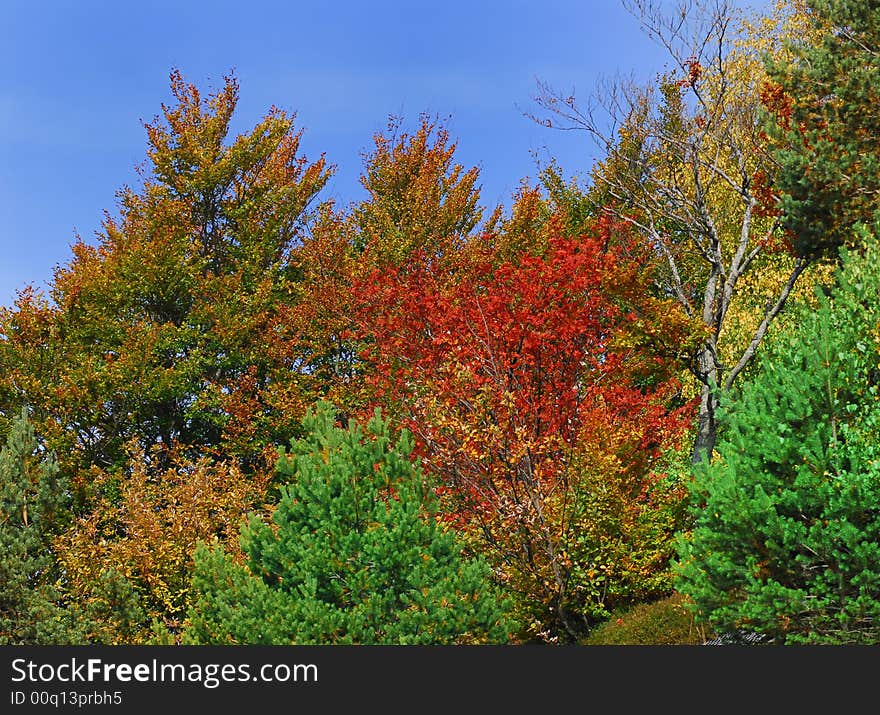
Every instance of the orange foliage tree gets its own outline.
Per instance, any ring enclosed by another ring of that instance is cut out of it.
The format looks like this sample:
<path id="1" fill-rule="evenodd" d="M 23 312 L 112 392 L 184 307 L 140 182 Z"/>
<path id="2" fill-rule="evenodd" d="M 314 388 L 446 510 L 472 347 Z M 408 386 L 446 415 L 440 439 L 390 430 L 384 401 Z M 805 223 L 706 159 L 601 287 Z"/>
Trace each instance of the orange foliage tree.
<path id="1" fill-rule="evenodd" d="M 296 277 L 290 265 L 289 251 L 302 239 L 309 207 L 329 176 L 323 157 L 312 164 L 298 154 L 300 137 L 290 117 L 275 109 L 251 132 L 227 142 L 229 123 L 237 101 L 237 83 L 229 77 L 220 91 L 206 99 L 175 71 L 170 85 L 177 104 L 164 107 L 164 119 L 147 125 L 151 169 L 140 192 L 120 191 L 120 217 L 106 216 L 98 245 L 76 242 L 70 262 L 56 269 L 48 300 L 32 292 L 23 292 L 15 306 L 0 313 L 0 398 L 4 407 L 26 402 L 34 406 L 38 429 L 74 471 L 83 466 L 115 467 L 126 461 L 124 444 L 136 438 L 142 446 L 187 444 L 202 452 L 234 455 L 254 468 L 264 447 L 290 437 L 275 429 L 263 394 L 280 367 L 263 348 L 281 302 L 288 299 Z"/>
<path id="2" fill-rule="evenodd" d="M 277 402 L 285 402 L 284 392 L 332 401 L 342 413 L 355 414 L 371 402 L 364 378 L 372 367 L 360 359 L 361 346 L 354 329 L 355 285 L 375 270 L 391 266 L 406 270 L 414 255 L 425 254 L 442 263 L 450 276 L 467 267 L 481 218 L 477 168 L 466 168 L 455 160 L 456 143 L 452 141 L 444 123 L 422 114 L 415 132 L 404 131 L 401 118 L 391 118 L 385 131 L 374 136 L 374 147 L 363 155 L 364 163 L 360 181 L 368 196 L 342 210 L 325 203 L 302 243 L 290 255 L 298 279 L 290 299 L 281 306 L 267 337 L 267 349 L 297 375 L 297 383 L 278 379 L 271 388 Z M 290 413 L 297 418 L 303 411 Z"/>

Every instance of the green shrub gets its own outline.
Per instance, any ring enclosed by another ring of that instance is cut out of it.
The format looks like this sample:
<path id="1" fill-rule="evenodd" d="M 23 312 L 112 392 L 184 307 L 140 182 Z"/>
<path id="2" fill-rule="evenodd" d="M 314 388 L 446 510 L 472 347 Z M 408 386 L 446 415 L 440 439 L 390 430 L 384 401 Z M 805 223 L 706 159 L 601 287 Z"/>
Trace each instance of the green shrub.
<path id="1" fill-rule="evenodd" d="M 706 627 L 696 622 L 694 615 L 683 595 L 676 594 L 652 603 L 638 605 L 627 611 L 618 614 L 594 629 L 583 643 L 586 645 L 691 645 L 702 644 L 713 635 Z"/>

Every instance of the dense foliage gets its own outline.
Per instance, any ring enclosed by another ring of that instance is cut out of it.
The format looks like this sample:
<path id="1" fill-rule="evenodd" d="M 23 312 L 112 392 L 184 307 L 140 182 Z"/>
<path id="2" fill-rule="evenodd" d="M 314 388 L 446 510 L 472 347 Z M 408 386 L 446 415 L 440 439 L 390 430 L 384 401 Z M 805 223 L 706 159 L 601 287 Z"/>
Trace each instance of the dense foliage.
<path id="1" fill-rule="evenodd" d="M 467 275 L 449 285 L 425 256 L 402 269 L 370 274 L 357 290 L 363 301 L 358 314 L 369 342 L 364 359 L 374 368 L 370 378 L 379 396 L 417 437 L 419 453 L 441 479 L 448 518 L 472 537 L 519 599 L 532 629 L 575 638 L 618 602 L 649 596 L 670 587 L 663 578 L 674 528 L 677 485 L 659 478 L 652 469 L 685 428 L 693 410 L 683 399 L 671 362 L 654 357 L 642 346 L 646 331 L 660 333 L 673 342 L 687 343 L 690 325 L 668 301 L 653 299 L 639 282 L 640 269 L 652 259 L 621 236 L 610 246 L 611 225 L 599 224 L 593 236 L 551 237 L 544 256 L 522 256 L 518 263 L 500 262 L 489 252 L 470 266 Z"/>
<path id="2" fill-rule="evenodd" d="M 775 119 L 770 131 L 779 142 L 775 155 L 780 165 L 775 182 L 782 195 L 783 220 L 792 233 L 797 250 L 807 256 L 835 253 L 838 246 L 851 244 L 855 237 L 852 228 L 857 221 L 872 221 L 880 207 L 880 153 L 877 142 L 880 124 L 880 3 L 875 0 L 808 0 L 806 4 L 810 30 L 820 33 L 818 42 L 805 41 L 803 36 L 788 38 L 791 55 L 771 67 L 772 82 L 765 91 L 768 105 Z"/>
<path id="3" fill-rule="evenodd" d="M 197 642 L 219 644 L 244 643 L 277 644 L 436 644 L 506 642 L 510 628 L 505 621 L 504 602 L 489 581 L 489 569 L 481 559 L 466 559 L 454 534 L 437 517 L 431 485 L 421 469 L 410 460 L 411 440 L 405 431 L 395 443 L 378 412 L 363 429 L 352 419 L 346 428 L 335 426 L 335 410 L 327 403 L 321 403 L 302 420 L 307 437 L 292 443 L 289 453 L 283 453 L 277 467 L 285 483 L 270 526 L 254 517 L 242 533 L 241 546 L 248 559 L 244 567 L 220 549 L 202 546 L 197 550 L 194 584 L 198 594 L 191 616 L 190 636 Z"/>
<path id="4" fill-rule="evenodd" d="M 736 399 L 725 404 L 725 428 L 717 460 L 698 472 L 693 484 L 695 522 L 691 538 L 683 544 L 679 588 L 692 597 L 700 611 L 721 631 L 750 631 L 783 643 L 880 643 L 880 446 L 877 442 L 880 408 L 877 368 L 880 356 L 880 248 L 862 232 L 863 240 L 870 240 L 863 253 L 845 254 L 837 285 L 829 297 L 822 296 L 819 309 L 800 316 L 797 329 L 778 334 L 761 358 L 761 370 Z"/>
<path id="5" fill-rule="evenodd" d="M 69 643 L 74 637 L 75 624 L 69 622 L 69 614 L 60 606 L 61 594 L 56 584 L 61 577 L 53 558 L 52 540 L 69 518 L 69 490 L 61 479 L 54 455 L 45 453 L 38 444 L 25 409 L 14 421 L 0 453 L 0 645 Z"/>
<path id="6" fill-rule="evenodd" d="M 0 319 L 0 643 L 282 643 L 695 642 L 711 632 L 725 643 L 745 634 L 772 642 L 876 643 L 878 628 L 878 326 L 880 322 L 880 252 L 872 235 L 878 208 L 877 0 L 780 0 L 768 15 L 737 19 L 722 2 L 684 3 L 686 13 L 666 15 L 658 3 L 622 0 L 669 52 L 670 64 L 648 84 L 620 83 L 588 106 L 609 111 L 612 129 L 570 95 L 539 86 L 543 124 L 588 130 L 604 154 L 579 180 L 553 160 L 498 207 L 481 206 L 479 168 L 460 164 L 447 124 L 435 117 L 392 118 L 363 155 L 362 199 L 345 206 L 321 196 L 334 169 L 324 156 L 305 158 L 293 115 L 273 108 L 251 129 L 231 137 L 239 85 L 231 76 L 207 95 L 172 71 L 169 101 L 147 128 L 147 157 L 138 187 L 123 188 L 95 243 L 78 240 L 44 292 L 25 286 Z"/>

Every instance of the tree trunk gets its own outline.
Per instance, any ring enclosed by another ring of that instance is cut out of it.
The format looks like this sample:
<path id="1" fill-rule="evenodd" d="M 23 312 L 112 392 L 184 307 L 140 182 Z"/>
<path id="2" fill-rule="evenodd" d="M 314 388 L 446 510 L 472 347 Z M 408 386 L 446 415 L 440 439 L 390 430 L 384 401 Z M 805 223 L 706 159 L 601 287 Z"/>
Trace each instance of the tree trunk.
<path id="1" fill-rule="evenodd" d="M 692 463 L 697 464 L 705 458 L 711 460 L 715 444 L 717 432 L 716 416 L 718 405 L 718 395 L 717 391 L 718 377 L 718 367 L 715 357 L 715 347 L 714 340 L 709 340 L 703 347 L 699 356 L 696 374 L 702 383 L 697 425 L 697 432 L 694 443 L 692 455 Z"/>
<path id="2" fill-rule="evenodd" d="M 692 454 L 692 464 L 697 464 L 705 458 L 711 459 L 715 444 L 717 431 L 716 412 L 718 405 L 717 395 L 711 385 L 703 385 L 701 393 L 700 404 L 698 415 L 698 426 Z"/>

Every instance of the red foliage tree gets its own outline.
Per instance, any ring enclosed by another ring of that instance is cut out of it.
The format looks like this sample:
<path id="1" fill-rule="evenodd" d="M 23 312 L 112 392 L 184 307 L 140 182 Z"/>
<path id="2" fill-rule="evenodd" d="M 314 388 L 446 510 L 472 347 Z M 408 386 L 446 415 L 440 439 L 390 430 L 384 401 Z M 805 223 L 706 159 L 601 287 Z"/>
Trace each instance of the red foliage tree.
<path id="1" fill-rule="evenodd" d="M 646 513 L 659 508 L 651 469 L 670 440 L 681 432 L 692 412 L 680 403 L 673 361 L 661 359 L 651 343 L 652 334 L 684 346 L 692 336 L 688 323 L 669 301 L 652 297 L 642 266 L 651 258 L 620 236 L 621 227 L 599 224 L 594 235 L 573 239 L 553 235 L 543 256 L 522 256 L 515 262 L 495 260 L 490 249 L 452 283 L 428 258 L 375 272 L 355 286 L 360 339 L 369 341 L 365 356 L 375 397 L 417 436 L 419 454 L 442 479 L 449 518 L 472 535 L 493 558 L 500 575 L 522 597 L 530 630 L 546 637 L 574 638 L 617 600 L 645 595 L 634 570 L 649 578 L 664 570 L 666 555 L 628 570 L 617 558 L 620 573 L 602 573 L 596 560 L 609 561 L 609 550 L 596 549 L 600 534 L 585 540 L 585 534 L 614 510 L 618 546 L 632 558 L 634 550 L 657 547 L 636 533 L 647 524 Z M 613 483 L 616 498 L 605 487 Z"/>

